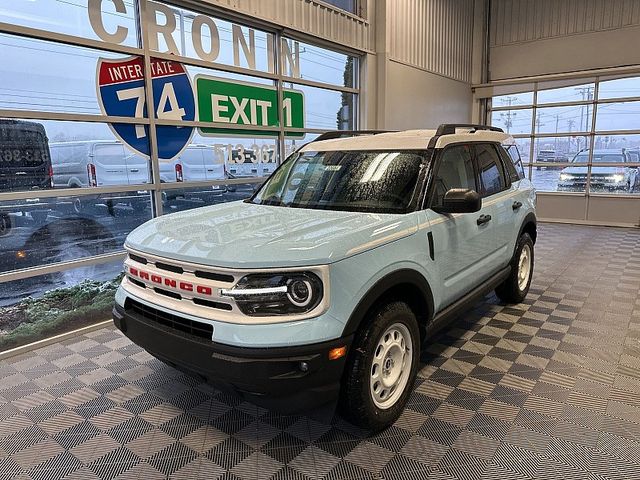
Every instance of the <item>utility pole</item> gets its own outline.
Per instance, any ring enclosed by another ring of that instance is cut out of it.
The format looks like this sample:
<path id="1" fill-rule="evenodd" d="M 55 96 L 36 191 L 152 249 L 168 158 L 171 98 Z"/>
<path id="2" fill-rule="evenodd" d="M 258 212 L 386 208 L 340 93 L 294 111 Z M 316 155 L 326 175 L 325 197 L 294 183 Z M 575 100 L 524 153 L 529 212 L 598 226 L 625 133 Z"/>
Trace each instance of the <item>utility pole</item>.
<path id="1" fill-rule="evenodd" d="M 541 116 L 542 116 L 539 112 L 536 116 L 536 122 L 535 120 L 536 126 L 536 135 L 540 133 L 540 127 L 545 125 L 541 120 Z M 539 144 L 540 138 L 536 136 L 536 159 L 538 154 L 537 152 L 539 152 Z"/>
<path id="2" fill-rule="evenodd" d="M 575 120 L 573 119 L 568 119 L 567 121 L 568 129 L 569 133 L 572 133 L 574 125 L 575 125 Z M 571 141 L 572 137 L 570 135 L 569 139 L 568 152 L 566 153 L 570 153 L 571 149 Z M 578 144 L 577 137 L 576 138 L 576 144 Z"/>
<path id="3" fill-rule="evenodd" d="M 509 109 L 508 111 L 499 113 L 504 124 L 506 129 L 506 133 L 509 133 L 511 128 L 513 124 L 513 118 L 517 116 L 517 112 L 513 112 Z M 501 100 L 503 106 L 507 106 L 510 108 L 517 99 L 518 98 L 513 96 L 509 96 Z"/>
<path id="4" fill-rule="evenodd" d="M 573 89 L 577 91 L 581 94 L 582 101 L 592 101 L 593 97 L 594 86 L 589 86 L 585 87 L 577 87 Z M 586 132 L 590 131 L 589 124 L 589 103 L 585 106 L 587 107 L 586 116 L 584 114 L 584 109 L 585 105 L 582 105 L 581 110 L 580 128 L 585 127 L 583 131 Z"/>

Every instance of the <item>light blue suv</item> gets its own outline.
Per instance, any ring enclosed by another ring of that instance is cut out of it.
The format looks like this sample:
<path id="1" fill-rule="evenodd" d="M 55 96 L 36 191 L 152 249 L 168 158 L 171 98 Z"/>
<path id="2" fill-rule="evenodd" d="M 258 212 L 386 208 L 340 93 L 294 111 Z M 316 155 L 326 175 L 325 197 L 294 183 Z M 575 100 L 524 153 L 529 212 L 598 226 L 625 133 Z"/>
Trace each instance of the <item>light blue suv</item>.
<path id="1" fill-rule="evenodd" d="M 397 132 L 330 132 L 293 153 L 250 199 L 163 216 L 139 227 L 127 237 L 125 273 L 113 313 L 116 326 L 130 339 L 164 361 L 265 406 L 296 412 L 337 399 L 345 418 L 372 431 L 386 427 L 399 416 L 409 396 L 418 369 L 420 349 L 434 333 L 466 307 L 494 289 L 501 301 L 518 303 L 526 296 L 532 276 L 536 234 L 535 191 L 525 178 L 513 139 L 496 128 L 477 125 L 441 125 L 438 129 Z"/>

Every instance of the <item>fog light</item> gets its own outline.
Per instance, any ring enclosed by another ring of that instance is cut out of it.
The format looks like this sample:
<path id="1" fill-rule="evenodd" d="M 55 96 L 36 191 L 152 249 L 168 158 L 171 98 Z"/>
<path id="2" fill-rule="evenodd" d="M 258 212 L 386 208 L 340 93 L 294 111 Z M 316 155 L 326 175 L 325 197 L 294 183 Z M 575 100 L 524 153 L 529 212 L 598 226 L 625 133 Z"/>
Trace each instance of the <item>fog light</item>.
<path id="1" fill-rule="evenodd" d="M 308 363 L 303 361 L 299 363 L 299 370 L 302 372 L 307 372 L 309 369 L 309 365 Z"/>
<path id="2" fill-rule="evenodd" d="M 27 256 L 27 254 L 25 250 L 21 250 L 16 252 L 16 257 L 19 259 L 25 259 Z"/>
<path id="3" fill-rule="evenodd" d="M 345 356 L 347 351 L 347 346 L 343 346 L 335 348 L 334 348 L 329 351 L 328 356 L 329 360 L 336 360 L 341 358 Z"/>

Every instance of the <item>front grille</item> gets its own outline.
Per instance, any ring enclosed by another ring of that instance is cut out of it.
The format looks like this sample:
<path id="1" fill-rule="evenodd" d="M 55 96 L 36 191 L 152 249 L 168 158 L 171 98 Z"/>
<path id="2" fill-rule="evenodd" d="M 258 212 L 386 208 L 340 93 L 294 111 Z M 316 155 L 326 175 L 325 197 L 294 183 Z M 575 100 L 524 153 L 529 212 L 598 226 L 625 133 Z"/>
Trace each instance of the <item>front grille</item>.
<path id="1" fill-rule="evenodd" d="M 131 299 L 127 299 L 125 303 L 125 310 L 133 313 L 143 318 L 148 321 L 156 323 L 172 329 L 178 331 L 204 339 L 211 340 L 213 335 L 213 326 L 209 324 L 190 320 L 182 317 L 153 308 Z"/>
<path id="2" fill-rule="evenodd" d="M 232 275 L 217 273 L 202 271 L 198 270 L 194 272 L 196 277 L 217 281 L 228 283 L 232 283 L 234 281 L 234 277 Z"/>
<path id="3" fill-rule="evenodd" d="M 128 254 L 130 258 L 135 261 L 142 264 L 147 264 L 147 262 L 146 258 L 130 253 Z"/>
<path id="4" fill-rule="evenodd" d="M 168 264 L 160 262 L 155 262 L 155 265 L 157 268 L 169 271 L 180 274 L 184 273 L 184 271 L 182 267 Z"/>

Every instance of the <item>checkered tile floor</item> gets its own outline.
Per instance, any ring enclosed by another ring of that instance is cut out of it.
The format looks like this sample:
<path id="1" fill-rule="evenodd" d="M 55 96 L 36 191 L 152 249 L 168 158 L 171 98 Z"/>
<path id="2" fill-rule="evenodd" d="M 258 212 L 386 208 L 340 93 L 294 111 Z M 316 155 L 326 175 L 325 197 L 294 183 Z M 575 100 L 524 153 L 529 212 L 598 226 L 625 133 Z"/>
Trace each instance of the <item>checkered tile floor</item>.
<path id="1" fill-rule="evenodd" d="M 524 305 L 500 306 L 493 294 L 425 348 L 424 363 L 407 409 L 394 426 L 372 437 L 337 418 L 278 415 L 216 391 L 160 363 L 111 328 L 98 331 L 0 362 L 0 479 L 196 478 L 217 479 L 441 479 L 548 478 L 631 479 L 640 477 L 640 230 L 554 225 L 542 225 L 536 250 L 537 264 L 531 292 Z"/>

